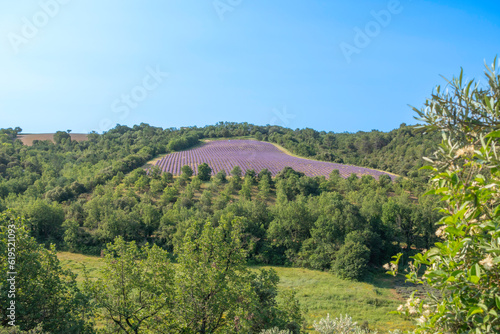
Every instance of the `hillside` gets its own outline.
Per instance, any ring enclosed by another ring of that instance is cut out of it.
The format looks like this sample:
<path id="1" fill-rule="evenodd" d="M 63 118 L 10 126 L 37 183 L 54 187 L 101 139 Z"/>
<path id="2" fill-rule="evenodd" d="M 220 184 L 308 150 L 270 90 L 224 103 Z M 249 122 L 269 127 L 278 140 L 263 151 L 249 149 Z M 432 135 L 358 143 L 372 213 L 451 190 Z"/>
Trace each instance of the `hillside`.
<path id="1" fill-rule="evenodd" d="M 343 157 L 344 162 L 361 153 L 354 144 L 350 154 L 344 150 L 345 140 L 364 140 L 365 134 L 338 134 L 243 124 L 224 123 L 202 128 L 164 129 L 143 124 L 132 127 L 119 126 L 103 134 L 90 133 L 85 141 L 74 140 L 68 132 L 56 132 L 53 141 L 39 140 L 27 147 L 19 138 L 19 129 L 2 129 L 0 133 L 0 211 L 5 221 L 26 218 L 26 229 L 38 244 L 47 247 L 53 242 L 59 250 L 88 255 L 103 255 L 113 243 L 122 242 L 145 251 L 152 245 L 161 249 L 164 259 L 173 259 L 176 278 L 174 287 L 179 294 L 186 290 L 185 284 L 201 284 L 196 289 L 206 289 L 205 279 L 191 280 L 181 275 L 209 275 L 202 277 L 222 278 L 212 286 L 227 282 L 221 268 L 235 268 L 231 278 L 245 285 L 233 291 L 233 301 L 264 293 L 268 288 L 276 292 L 261 297 L 263 302 L 276 312 L 275 323 L 288 326 L 302 326 L 301 313 L 310 321 L 340 308 L 344 312 L 374 312 L 366 320 L 380 328 L 394 319 L 380 310 L 394 309 L 397 302 L 388 291 L 368 285 L 384 273 L 382 266 L 396 253 L 403 252 L 406 259 L 420 249 L 429 248 L 436 240 L 434 223 L 439 217 L 433 197 L 420 197 L 427 187 L 422 176 L 392 177 L 388 173 L 333 162 Z M 383 161 L 390 158 L 403 162 L 415 158 L 411 152 L 422 149 L 430 142 L 410 128 L 404 127 L 382 136 L 388 138 L 384 146 L 366 153 L 362 161 Z M 179 168 L 188 162 L 196 172 L 197 164 L 206 159 L 214 169 L 212 175 L 194 175 L 185 170 L 179 175 Z M 355 285 L 367 287 L 367 296 L 341 291 Z M 276 268 L 255 276 L 244 268 Z M 147 171 L 143 166 L 156 156 L 158 167 Z M 275 310 L 278 284 L 281 298 L 290 298 Z M 148 271 L 165 262 L 156 260 L 143 269 Z M 407 323 L 394 321 L 394 328 L 405 328 Z M 238 255 L 233 263 L 223 263 L 234 254 Z M 366 285 L 351 284 L 348 280 L 365 281 Z M 252 324 L 261 329 L 272 322 Z M 307 307 L 299 312 L 295 300 Z M 356 300 L 349 307 L 341 308 L 350 299 Z M 214 261 L 213 252 L 225 252 Z M 197 253 L 201 246 L 209 249 L 204 253 Z M 304 146 L 312 150 L 300 154 Z M 334 290 L 331 283 L 343 287 Z M 352 314 L 355 319 L 362 320 L 358 314 Z M 402 164 L 392 168 L 405 168 Z"/>
<path id="2" fill-rule="evenodd" d="M 175 175 L 181 175 L 181 166 L 186 165 L 191 166 L 196 176 L 198 167 L 202 163 L 206 163 L 212 168 L 212 176 L 223 170 L 228 175 L 235 166 L 239 166 L 244 174 L 248 170 L 253 170 L 258 173 L 264 169 L 269 170 L 274 177 L 287 166 L 310 177 L 317 176 L 329 176 L 333 170 L 339 170 L 340 175 L 345 178 L 354 173 L 360 177 L 364 175 L 369 175 L 378 179 L 380 175 L 387 175 L 395 180 L 395 175 L 371 169 L 342 164 L 325 162 L 291 156 L 269 143 L 252 140 L 220 140 L 207 142 L 195 148 L 180 152 L 171 153 L 156 161 L 155 166 L 159 167 L 163 172 L 169 172 Z"/>

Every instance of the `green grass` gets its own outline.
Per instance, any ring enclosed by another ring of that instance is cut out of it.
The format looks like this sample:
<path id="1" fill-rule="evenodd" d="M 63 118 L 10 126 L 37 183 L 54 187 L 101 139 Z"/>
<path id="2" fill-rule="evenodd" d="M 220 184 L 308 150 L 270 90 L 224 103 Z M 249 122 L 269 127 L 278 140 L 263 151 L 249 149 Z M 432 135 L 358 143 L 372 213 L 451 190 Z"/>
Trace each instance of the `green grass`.
<path id="1" fill-rule="evenodd" d="M 89 277 L 94 278 L 99 278 L 98 272 L 104 265 L 104 261 L 99 257 L 95 256 L 91 256 L 73 253 L 67 252 L 58 252 L 57 256 L 60 261 L 63 268 L 71 270 L 74 273 L 78 275 L 76 280 L 80 286 L 84 279 L 83 276 L 83 271 L 84 265 L 89 275 Z"/>
<path id="2" fill-rule="evenodd" d="M 402 301 L 393 288 L 393 279 L 389 276 L 376 276 L 373 280 L 373 284 L 343 280 L 336 277 L 330 273 L 299 268 L 271 267 L 276 270 L 280 278 L 280 289 L 292 289 L 296 291 L 296 295 L 302 307 L 309 328 L 313 328 L 311 323 L 324 317 L 329 313 L 331 318 L 347 314 L 360 324 L 367 320 L 371 329 L 383 331 L 398 329 L 412 329 L 412 324 L 397 315 L 387 313 L 395 310 Z"/>
<path id="3" fill-rule="evenodd" d="M 309 329 L 312 329 L 312 323 L 328 314 L 332 317 L 337 317 L 341 314 L 348 314 L 361 325 L 364 321 L 368 321 L 370 328 L 379 330 L 383 332 L 396 329 L 412 329 L 412 324 L 397 315 L 387 313 L 395 310 L 402 301 L 394 288 L 395 283 L 393 278 L 387 275 L 376 275 L 370 283 L 348 281 L 340 279 L 329 273 L 299 268 L 260 266 L 252 266 L 251 269 L 256 270 L 260 268 L 274 268 L 280 277 L 279 289 L 292 289 L 296 291 L 296 295 L 302 308 Z M 78 275 L 77 280 L 80 285 L 83 280 L 83 264 L 87 269 L 90 277 L 98 278 L 97 272 L 105 264 L 100 257 L 89 256 L 64 252 L 59 252 L 58 257 L 61 261 L 63 268 L 71 270 Z"/>

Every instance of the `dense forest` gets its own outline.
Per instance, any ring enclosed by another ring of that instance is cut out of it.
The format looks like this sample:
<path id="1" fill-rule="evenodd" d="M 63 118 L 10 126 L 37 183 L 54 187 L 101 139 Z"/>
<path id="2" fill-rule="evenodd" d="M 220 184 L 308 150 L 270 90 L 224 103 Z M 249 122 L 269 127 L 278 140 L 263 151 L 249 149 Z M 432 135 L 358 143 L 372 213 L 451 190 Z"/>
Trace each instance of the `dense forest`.
<path id="1" fill-rule="evenodd" d="M 258 276 L 242 273 L 243 264 L 255 264 L 295 266 L 327 271 L 344 279 L 369 280 L 371 273 L 376 272 L 399 251 L 407 257 L 436 242 L 435 223 L 440 218 L 433 196 L 421 197 L 427 188 L 427 173 L 418 169 L 423 163 L 421 157 L 435 150 L 435 139 L 405 125 L 390 132 L 328 133 L 307 129 L 293 130 L 275 126 L 259 126 L 222 122 L 214 126 L 164 129 L 143 124 L 131 128 L 119 125 L 105 134 L 90 133 L 87 141 L 75 142 L 68 132 L 56 132 L 53 141 L 34 141 L 32 146 L 25 146 L 17 137 L 21 129 L 0 129 L 0 212 L 4 211 L 4 221 L 15 221 L 18 215 L 33 241 L 49 249 L 51 243 L 59 250 L 111 257 L 121 256 L 148 261 L 148 256 L 164 258 L 197 273 L 188 263 L 221 232 L 221 239 L 210 253 L 223 252 L 219 256 L 233 260 L 221 265 L 238 271 L 239 284 L 250 284 L 249 289 L 259 296 L 259 285 L 271 295 L 257 297 L 273 309 L 274 320 L 253 319 L 242 326 L 255 332 L 274 326 L 299 333 L 302 327 L 299 311 L 280 309 L 275 302 L 277 278 L 274 273 L 264 271 Z M 144 167 L 149 160 L 163 154 L 196 146 L 202 139 L 249 137 L 278 144 L 297 155 L 320 160 L 353 164 L 389 171 L 401 175 L 394 182 L 387 175 L 376 179 L 367 175 L 359 178 L 354 174 L 344 180 L 336 170 L 328 177 L 308 177 L 287 167 L 273 179 L 267 170 L 242 172 L 237 166 L 227 176 L 222 171 L 212 177 L 210 165 L 202 164 L 196 177 L 190 167 L 184 166 L 179 176 Z M 200 332 L 209 332 L 241 326 L 225 321 L 201 320 L 196 326 L 183 321 L 196 315 L 179 315 L 162 330 L 186 332 L 202 323 Z M 102 294 L 102 287 L 89 285 L 88 291 L 94 291 L 94 301 Z M 45 330 L 63 328 L 49 322 L 43 322 Z M 219 316 L 236 312 L 229 303 Z M 226 240 L 229 250 L 237 244 L 237 257 L 222 246 Z M 25 319 L 25 329 L 33 328 L 37 321 Z M 111 328 L 124 326 L 110 315 Z M 99 309 L 107 309 L 112 315 L 112 307 L 101 300 Z M 139 255 L 132 245 L 147 246 Z M 75 309 L 86 308 L 72 300 Z M 113 260 L 109 260 L 109 272 L 113 272 Z M 78 329 L 90 328 L 86 321 Z M 39 253 L 44 251 L 28 241 Z M 193 248 L 185 248 L 189 242 L 195 243 Z M 207 331 L 208 322 L 215 327 Z"/>

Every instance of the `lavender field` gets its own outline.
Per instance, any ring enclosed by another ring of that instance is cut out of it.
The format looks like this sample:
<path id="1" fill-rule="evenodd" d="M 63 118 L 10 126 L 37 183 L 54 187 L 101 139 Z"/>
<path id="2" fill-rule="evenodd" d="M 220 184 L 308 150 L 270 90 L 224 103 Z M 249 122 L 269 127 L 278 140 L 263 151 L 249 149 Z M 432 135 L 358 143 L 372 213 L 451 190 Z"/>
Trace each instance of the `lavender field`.
<path id="1" fill-rule="evenodd" d="M 263 169 L 267 168 L 274 176 L 287 166 L 304 173 L 308 176 L 327 176 L 335 169 L 339 170 L 341 176 L 345 178 L 354 173 L 359 176 L 366 175 L 371 175 L 377 179 L 380 175 L 385 174 L 395 178 L 393 174 L 356 166 L 310 160 L 296 157 L 286 154 L 273 145 L 269 143 L 250 140 L 226 140 L 222 141 L 213 141 L 206 143 L 199 147 L 184 151 L 169 154 L 156 162 L 156 165 L 164 172 L 170 172 L 175 175 L 180 175 L 182 166 L 189 165 L 197 175 L 197 166 L 202 163 L 207 163 L 212 169 L 212 174 L 214 175 L 223 169 L 228 175 L 235 166 L 239 166 L 243 172 L 249 169 L 254 169 L 257 173 Z"/>

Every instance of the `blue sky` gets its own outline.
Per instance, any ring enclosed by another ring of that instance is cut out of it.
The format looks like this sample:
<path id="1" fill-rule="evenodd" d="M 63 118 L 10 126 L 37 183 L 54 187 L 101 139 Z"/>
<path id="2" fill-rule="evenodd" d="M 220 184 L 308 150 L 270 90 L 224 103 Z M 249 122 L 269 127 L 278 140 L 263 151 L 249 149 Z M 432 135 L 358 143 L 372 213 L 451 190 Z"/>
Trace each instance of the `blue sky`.
<path id="1" fill-rule="evenodd" d="M 436 85 L 444 82 L 440 75 L 451 77 L 464 67 L 466 77 L 483 80 L 484 61 L 491 62 L 500 49 L 500 3 L 496 1 L 413 1 L 255 0 L 155 0 L 148 1 L 46 0 L 36 1 L 0 1 L 0 128 L 21 126 L 25 132 L 39 133 L 70 129 L 74 132 L 105 131 L 117 123 L 131 126 L 143 122 L 162 127 L 199 126 L 225 121 L 246 122 L 262 125 L 269 124 L 338 132 L 379 129 L 387 132 L 403 123 L 414 124 L 413 113 L 408 105 L 421 106 Z"/>

